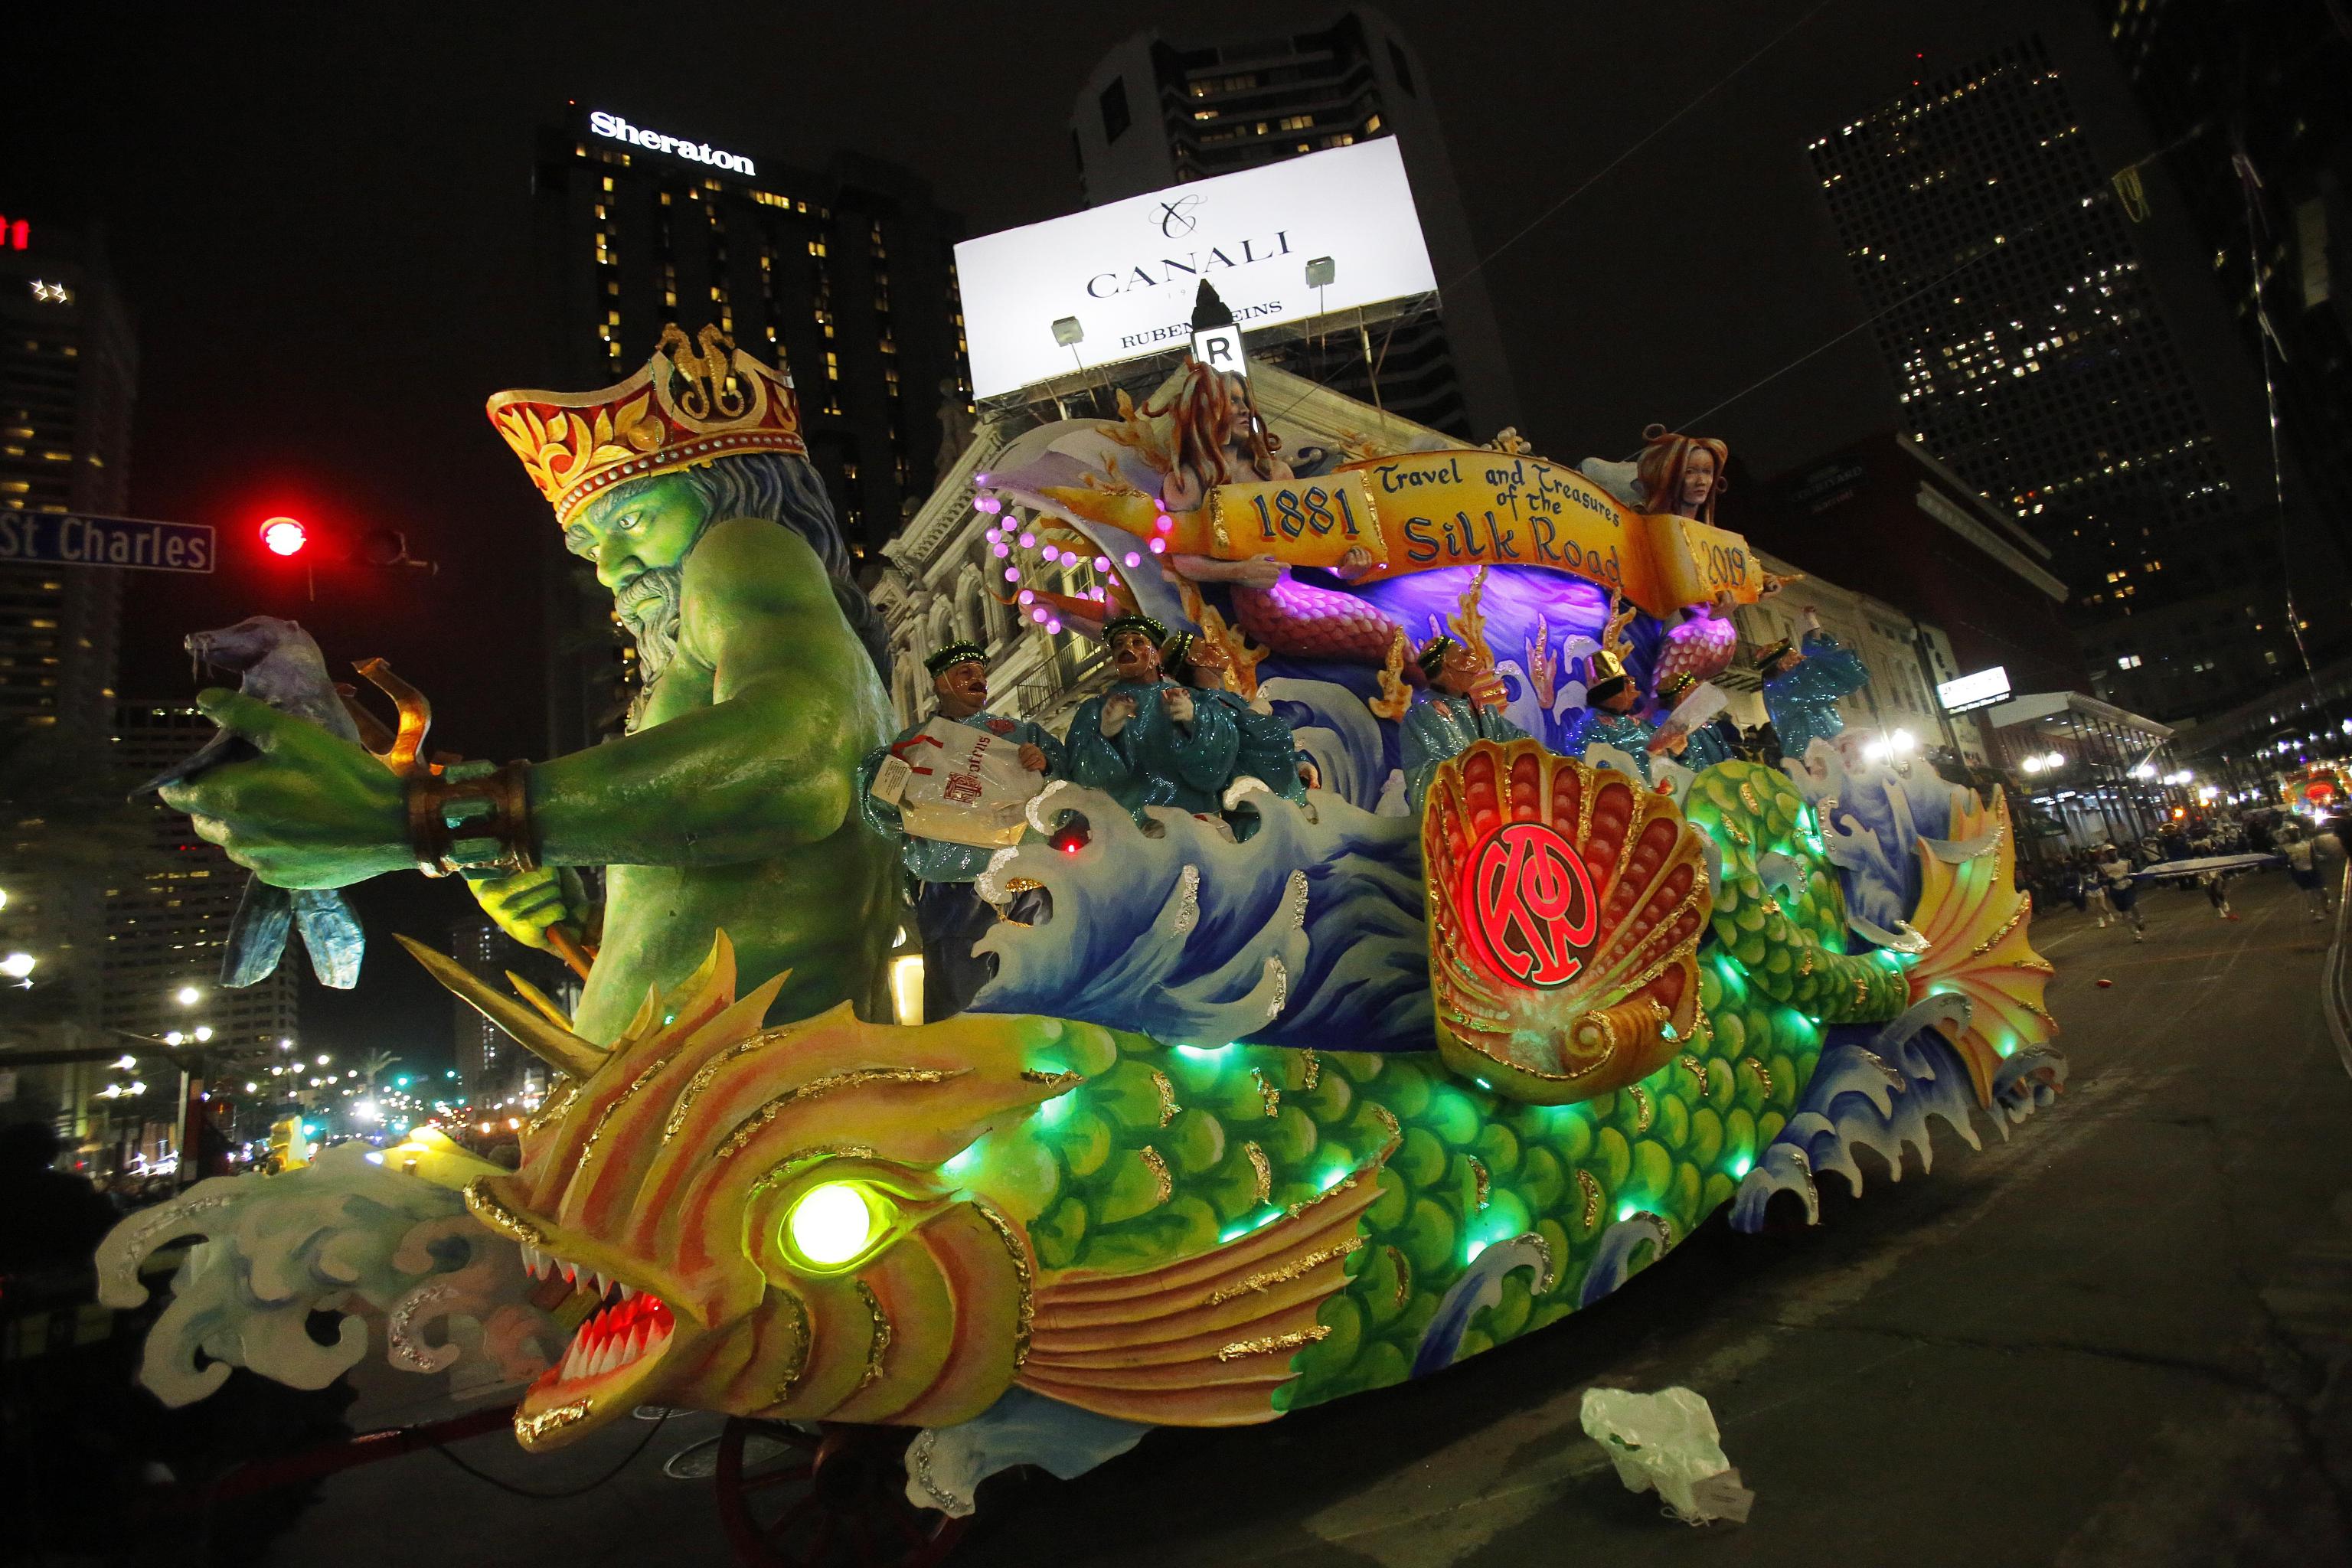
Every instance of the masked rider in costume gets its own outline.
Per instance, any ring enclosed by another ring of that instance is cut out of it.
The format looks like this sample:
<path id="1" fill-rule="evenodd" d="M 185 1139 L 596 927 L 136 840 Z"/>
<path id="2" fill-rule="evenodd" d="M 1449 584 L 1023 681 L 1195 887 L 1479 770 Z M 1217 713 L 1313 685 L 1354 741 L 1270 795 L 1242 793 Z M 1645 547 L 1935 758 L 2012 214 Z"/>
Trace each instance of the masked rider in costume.
<path id="1" fill-rule="evenodd" d="M 1163 677 L 1159 649 L 1169 635 L 1164 625 L 1148 616 L 1129 615 L 1113 617 L 1103 629 L 1118 679 L 1106 693 L 1082 703 L 1069 727 L 1067 743 L 1072 778 L 1109 794 L 1141 821 L 1145 806 L 1170 806 L 1202 816 L 1216 816 L 1223 809 L 1223 794 L 1237 774 L 1242 742 L 1234 710 Z"/>
<path id="2" fill-rule="evenodd" d="M 1179 631 L 1161 646 L 1162 667 L 1171 678 L 1191 688 L 1195 703 L 1219 703 L 1232 711 L 1241 739 L 1235 773 L 1258 779 L 1272 791 L 1295 803 L 1303 801 L 1307 791 L 1299 772 L 1300 758 L 1290 726 L 1272 711 L 1270 704 L 1243 697 L 1226 685 L 1233 659 L 1221 645 L 1192 631 Z"/>
<path id="3" fill-rule="evenodd" d="M 1800 647 L 1784 638 L 1759 651 L 1753 663 L 1763 678 L 1764 699 L 1784 757 L 1801 760 L 1812 739 L 1833 740 L 1845 727 L 1837 707 L 1838 699 L 1860 689 L 1869 679 L 1861 657 L 1822 630 L 1816 612 L 1806 610 L 1808 630 Z"/>
<path id="4" fill-rule="evenodd" d="M 1415 659 L 1428 681 L 1428 689 L 1417 697 L 1402 720 L 1403 769 L 1414 814 L 1419 814 L 1436 767 L 1481 738 L 1503 742 L 1527 738 L 1525 731 L 1503 715 L 1504 691 L 1492 665 L 1454 637 L 1440 635 L 1423 647 Z"/>
<path id="5" fill-rule="evenodd" d="M 585 921 L 564 900 L 559 868 L 606 867 L 602 945 L 572 1025 L 592 1042 L 617 1038 L 654 986 L 674 991 L 698 968 L 722 926 L 732 938 L 743 990 L 790 969 L 772 1017 L 796 1020 L 848 999 L 868 1018 L 888 1018 L 884 962 L 893 921 L 891 847 L 866 830 L 851 802 L 857 760 L 889 735 L 890 709 L 878 671 L 879 623 L 855 583 L 823 483 L 809 464 L 790 381 L 707 327 L 694 344 L 672 326 L 647 366 L 620 384 L 593 393 L 509 392 L 490 399 L 489 415 L 552 507 L 570 550 L 591 563 L 636 639 L 644 684 L 623 738 L 535 765 L 513 763 L 464 786 L 446 775 L 396 776 L 373 754 L 240 694 L 211 689 L 197 700 L 204 712 L 257 745 L 259 754 L 164 789 L 168 803 L 193 815 L 199 833 L 275 886 L 331 889 L 417 867 L 488 874 L 468 885 L 505 930 L 538 946 L 556 921 Z"/>
<path id="6" fill-rule="evenodd" d="M 1687 670 L 1674 672 L 1660 681 L 1656 693 L 1654 711 L 1657 728 L 1649 743 L 1654 752 L 1673 755 L 1680 764 L 1695 773 L 1735 756 L 1731 747 L 1712 721 L 1687 731 L 1671 721 L 1672 710 L 1699 684 L 1696 677 Z"/>
<path id="7" fill-rule="evenodd" d="M 916 882 L 915 909 L 925 957 L 925 1020 L 937 1021 L 961 1010 L 989 976 L 986 964 L 971 956 L 972 945 L 998 918 L 995 909 L 979 897 L 972 884 L 995 852 L 992 848 L 918 837 L 906 833 L 898 806 L 871 795 L 873 779 L 887 757 L 905 756 L 929 721 L 904 729 L 891 744 L 868 752 L 856 772 L 856 800 L 869 829 L 898 843 L 904 869 Z M 960 641 L 940 648 L 925 661 L 933 679 L 937 716 L 1003 738 L 1017 747 L 1015 754 L 1023 768 L 1052 777 L 1068 776 L 1063 743 L 1035 722 L 989 713 L 985 651 L 978 643 Z"/>

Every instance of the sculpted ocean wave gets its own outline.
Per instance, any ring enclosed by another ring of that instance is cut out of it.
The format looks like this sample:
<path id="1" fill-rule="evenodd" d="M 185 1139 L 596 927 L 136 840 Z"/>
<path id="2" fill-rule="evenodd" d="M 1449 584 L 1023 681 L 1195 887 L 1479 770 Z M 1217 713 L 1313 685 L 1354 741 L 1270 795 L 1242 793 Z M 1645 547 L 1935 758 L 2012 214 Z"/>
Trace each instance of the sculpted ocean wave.
<path id="1" fill-rule="evenodd" d="M 1786 769 L 1816 813 L 1828 858 L 1838 867 L 1850 916 L 1890 932 L 1916 909 L 1920 892 L 1917 840 L 1941 840 L 1950 833 L 1955 786 L 1918 762 L 1903 770 L 1860 759 L 1856 746 L 1843 736 L 1836 746 L 1817 742 L 1802 763 L 1790 763 Z"/>
<path id="2" fill-rule="evenodd" d="M 1179 812 L 1151 812 L 1164 837 L 1150 837 L 1108 795 L 1061 785 L 1039 809 L 1047 819 L 1072 809 L 1087 816 L 1092 837 L 1073 854 L 1034 841 L 1002 858 L 991 874 L 1004 882 L 1034 881 L 1051 892 L 1053 916 L 1034 927 L 1001 922 L 977 946 L 998 958 L 999 971 L 973 1002 L 974 1011 L 1043 1012 L 1148 1034 L 1173 1044 L 1255 1043 L 1359 1050 L 1427 1050 L 1432 1025 L 1418 839 L 1410 819 L 1376 816 L 1322 792 L 1309 798 L 1313 815 L 1271 795 L 1253 796 L 1263 824 L 1244 844 L 1231 843 L 1212 825 Z"/>
<path id="3" fill-rule="evenodd" d="M 459 1194 L 390 1169 L 362 1145 L 352 1142 L 327 1150 L 314 1164 L 277 1176 L 212 1177 L 122 1223 L 99 1248 L 100 1300 L 121 1310 L 146 1299 L 138 1270 L 149 1255 L 174 1238 L 200 1236 L 173 1279 L 171 1302 L 147 1338 L 141 1380 L 170 1406 L 185 1405 L 214 1392 L 239 1365 L 296 1388 L 323 1388 L 366 1356 L 373 1338 L 394 1366 L 414 1372 L 443 1371 L 465 1358 L 483 1363 L 471 1376 L 493 1384 L 523 1381 L 543 1370 L 563 1338 L 548 1317 L 527 1300 L 512 1242 L 488 1234 L 467 1215 Z M 340 1314 L 335 1342 L 321 1345 L 306 1328 L 312 1312 Z M 439 1344 L 426 1339 L 428 1324 L 445 1337 Z"/>

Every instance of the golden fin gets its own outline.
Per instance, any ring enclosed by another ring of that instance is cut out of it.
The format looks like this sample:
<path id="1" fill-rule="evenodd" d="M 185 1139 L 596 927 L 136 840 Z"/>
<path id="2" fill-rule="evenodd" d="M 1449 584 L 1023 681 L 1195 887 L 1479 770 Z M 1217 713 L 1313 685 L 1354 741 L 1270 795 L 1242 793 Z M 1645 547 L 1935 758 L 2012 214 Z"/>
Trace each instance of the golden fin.
<path id="1" fill-rule="evenodd" d="M 1982 847 L 1957 862 L 1948 861 L 1924 839 L 1919 843 L 1921 892 L 1912 923 L 1929 945 L 1906 973 L 1913 1003 L 1932 994 L 1957 994 L 1969 1000 L 1970 1023 L 1953 1044 L 1968 1068 L 1980 1105 L 1991 1105 L 1991 1083 L 2002 1059 L 2021 1047 L 2046 1043 L 2057 1030 L 2044 1005 L 2044 991 L 2053 968 L 2030 945 L 2031 897 L 2014 886 L 2014 842 L 2005 795 L 1997 793 L 1990 811 L 1979 809 L 1971 793 L 1957 790 L 1951 839 L 1961 844 L 1983 840 Z"/>
<path id="2" fill-rule="evenodd" d="M 605 1059 L 603 1050 L 569 1029 L 555 1026 L 530 1008 L 498 993 L 454 960 L 402 934 L 395 938 L 441 984 L 482 1014 L 520 1044 L 557 1068 L 583 1082 L 592 1076 Z"/>
<path id="3" fill-rule="evenodd" d="M 1223 1426 L 1265 1422 L 1277 1415 L 1272 1394 L 1292 1378 L 1291 1355 L 1322 1338 L 1327 1330 L 1315 1320 L 1322 1304 L 1347 1284 L 1347 1259 L 1362 1246 L 1359 1217 L 1381 1195 L 1375 1165 L 1284 1217 L 1201 1255 L 1139 1274 L 1066 1270 L 1042 1280 L 1037 1289 L 1029 1357 L 1018 1380 L 1024 1386 L 1099 1414 L 1155 1424 Z"/>

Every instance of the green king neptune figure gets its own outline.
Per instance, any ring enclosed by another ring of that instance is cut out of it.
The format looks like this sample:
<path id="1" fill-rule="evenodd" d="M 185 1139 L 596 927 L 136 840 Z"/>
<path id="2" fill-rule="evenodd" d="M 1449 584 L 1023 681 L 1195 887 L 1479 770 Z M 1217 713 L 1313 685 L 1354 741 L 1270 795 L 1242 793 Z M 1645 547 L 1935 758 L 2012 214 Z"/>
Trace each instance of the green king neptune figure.
<path id="1" fill-rule="evenodd" d="M 420 865 L 483 874 L 467 878 L 487 911 L 517 938 L 543 948 L 559 921 L 590 925 L 593 911 L 572 907 L 559 868 L 605 868 L 600 951 L 572 1026 L 593 1043 L 617 1039 L 654 985 L 675 994 L 727 929 L 747 981 L 791 971 L 771 1016 L 799 1020 L 847 999 L 867 1018 L 888 1018 L 884 968 L 889 931 L 893 847 L 866 828 L 851 800 L 857 761 L 889 737 L 891 712 L 877 670 L 878 622 L 849 575 L 847 556 L 823 484 L 810 465 L 790 381 L 707 327 L 692 343 L 673 325 L 646 367 L 617 385 L 586 395 L 509 391 L 489 400 L 489 416 L 550 502 L 571 551 L 591 563 L 636 640 L 643 685 L 623 739 L 538 764 L 499 769 L 508 792 L 489 830 L 438 855 L 411 838 L 411 804 L 428 817 L 440 808 L 435 780 L 400 779 L 368 751 L 235 693 L 208 689 L 197 706 L 260 752 L 163 792 L 206 837 L 275 887 L 334 889 Z"/>

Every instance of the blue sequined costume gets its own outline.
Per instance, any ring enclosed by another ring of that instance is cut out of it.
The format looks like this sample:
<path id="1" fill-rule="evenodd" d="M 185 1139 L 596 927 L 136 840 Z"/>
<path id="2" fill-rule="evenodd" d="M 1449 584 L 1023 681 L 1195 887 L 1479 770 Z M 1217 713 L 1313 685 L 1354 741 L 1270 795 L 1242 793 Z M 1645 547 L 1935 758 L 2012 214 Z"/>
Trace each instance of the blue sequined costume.
<path id="1" fill-rule="evenodd" d="M 1710 722 L 1689 733 L 1685 750 L 1673 759 L 1694 773 L 1717 763 L 1731 760 L 1736 754 L 1717 726 Z"/>
<path id="2" fill-rule="evenodd" d="M 1165 679 L 1147 686 L 1120 681 L 1080 706 L 1068 729 L 1071 776 L 1083 784 L 1106 791 L 1140 818 L 1145 806 L 1170 806 L 1196 815 L 1213 816 L 1223 811 L 1223 794 L 1240 770 L 1243 736 L 1233 708 L 1202 692 L 1192 692 L 1192 721 L 1181 724 L 1167 712 L 1165 693 L 1189 689 Z M 1138 710 L 1115 737 L 1105 739 L 1099 729 L 1106 700 L 1120 695 L 1134 700 Z"/>
<path id="3" fill-rule="evenodd" d="M 1445 693 L 1424 693 L 1417 697 L 1402 719 L 1403 770 L 1414 815 L 1419 816 L 1436 767 L 1481 738 L 1503 742 L 1528 738 L 1525 731 L 1499 712 L 1482 708 L 1465 697 Z"/>
<path id="4" fill-rule="evenodd" d="M 1306 789 L 1298 775 L 1297 745 L 1290 726 L 1276 714 L 1258 711 L 1246 698 L 1222 688 L 1194 689 L 1194 702 L 1213 701 L 1232 710 L 1240 739 L 1235 773 L 1257 778 L 1275 793 L 1295 803 L 1305 801 Z"/>
<path id="5" fill-rule="evenodd" d="M 1655 726 L 1633 713 L 1619 713 L 1598 708 L 1590 710 L 1570 740 L 1566 753 L 1582 759 L 1590 746 L 1601 743 L 1617 748 L 1633 758 L 1644 782 L 1648 782 L 1651 759 L 1647 747 L 1655 731 Z"/>
<path id="6" fill-rule="evenodd" d="M 1763 694 L 1784 757 L 1801 758 L 1812 739 L 1832 740 L 1845 726 L 1836 706 L 1839 699 L 1861 689 L 1869 679 L 1861 657 L 1824 632 L 1807 634 L 1801 647 L 1804 658 L 1764 684 Z"/>

